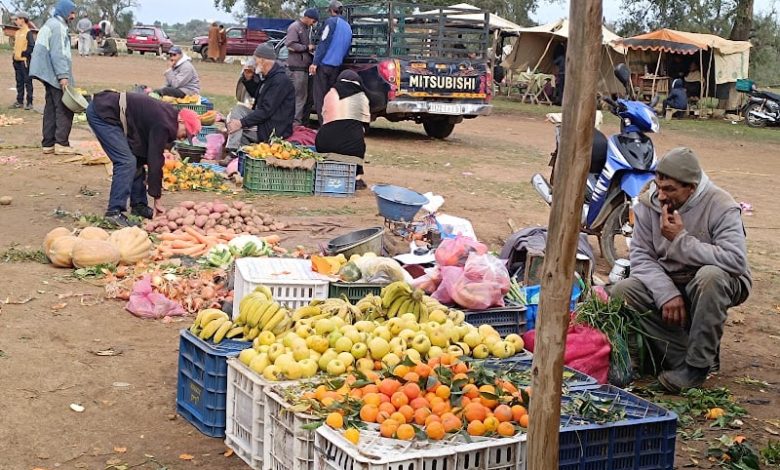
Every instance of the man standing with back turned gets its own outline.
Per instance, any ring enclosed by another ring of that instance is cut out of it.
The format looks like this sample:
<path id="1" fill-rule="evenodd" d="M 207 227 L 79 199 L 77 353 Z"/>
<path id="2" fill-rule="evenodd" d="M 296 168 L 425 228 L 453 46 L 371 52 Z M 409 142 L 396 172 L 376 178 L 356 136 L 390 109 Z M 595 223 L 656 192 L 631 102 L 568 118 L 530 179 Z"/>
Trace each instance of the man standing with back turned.
<path id="1" fill-rule="evenodd" d="M 349 51 L 352 41 L 352 31 L 350 25 L 341 17 L 343 5 L 339 0 L 331 0 L 328 10 L 330 16 L 324 23 L 319 43 L 314 54 L 313 63 L 310 67 L 309 73 L 314 76 L 314 105 L 318 115 L 320 125 L 322 125 L 322 109 L 325 95 L 336 82 L 344 59 Z"/>
<path id="2" fill-rule="evenodd" d="M 635 209 L 635 228 L 630 252 L 631 276 L 611 288 L 611 295 L 623 299 L 638 312 L 648 312 L 641 320 L 649 344 L 664 370 L 657 379 L 668 391 L 675 393 L 702 385 L 711 369 L 718 365 L 719 348 L 728 309 L 744 302 L 749 295 L 752 283 L 747 257 L 745 233 L 739 206 L 727 192 L 714 185 L 702 170 L 693 151 L 687 148 L 674 148 L 658 163 L 655 183 L 641 198 Z"/>
<path id="3" fill-rule="evenodd" d="M 311 78 L 309 74 L 309 68 L 312 63 L 314 47 L 311 41 L 311 29 L 319 18 L 319 11 L 314 8 L 309 8 L 304 12 L 303 16 L 288 26 L 285 44 L 289 51 L 287 65 L 295 90 L 295 124 L 307 125 L 310 117 L 312 99 L 311 92 Z"/>

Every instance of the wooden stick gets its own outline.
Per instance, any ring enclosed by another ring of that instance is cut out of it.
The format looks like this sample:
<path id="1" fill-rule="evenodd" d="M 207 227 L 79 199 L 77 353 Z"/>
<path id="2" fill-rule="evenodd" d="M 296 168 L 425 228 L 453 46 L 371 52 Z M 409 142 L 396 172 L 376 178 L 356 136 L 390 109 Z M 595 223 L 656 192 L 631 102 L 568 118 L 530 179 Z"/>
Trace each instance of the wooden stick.
<path id="1" fill-rule="evenodd" d="M 552 204 L 541 286 L 541 295 L 537 324 L 535 353 L 531 372 L 532 378 L 533 398 L 530 411 L 530 427 L 528 437 L 528 470 L 551 470 L 559 467 L 559 439 L 561 396 L 565 342 L 569 318 L 569 305 L 573 281 L 586 177 L 589 167 L 594 127 L 597 83 L 601 56 L 602 0 L 580 0 L 570 2 L 570 30 L 566 69 L 569 75 L 565 84 L 561 143 L 555 170 L 556 175 L 555 194 Z"/>

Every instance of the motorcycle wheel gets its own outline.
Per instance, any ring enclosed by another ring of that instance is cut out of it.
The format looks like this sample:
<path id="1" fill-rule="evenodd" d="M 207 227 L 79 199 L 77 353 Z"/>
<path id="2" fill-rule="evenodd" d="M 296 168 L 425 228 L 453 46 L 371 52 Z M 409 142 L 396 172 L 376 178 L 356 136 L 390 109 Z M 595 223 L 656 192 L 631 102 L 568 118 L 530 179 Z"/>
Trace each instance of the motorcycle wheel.
<path id="1" fill-rule="evenodd" d="M 745 109 L 745 121 L 748 126 L 754 128 L 763 128 L 767 126 L 767 121 L 758 117 L 751 116 L 751 111 L 761 111 L 763 106 L 759 103 L 749 103 Z"/>
<path id="2" fill-rule="evenodd" d="M 630 240 L 623 232 L 622 228 L 629 218 L 628 205 L 624 204 L 612 210 L 607 218 L 602 229 L 601 235 L 599 238 L 601 254 L 611 268 L 615 264 L 615 260 L 622 258 L 629 259 L 629 251 L 628 244 Z"/>

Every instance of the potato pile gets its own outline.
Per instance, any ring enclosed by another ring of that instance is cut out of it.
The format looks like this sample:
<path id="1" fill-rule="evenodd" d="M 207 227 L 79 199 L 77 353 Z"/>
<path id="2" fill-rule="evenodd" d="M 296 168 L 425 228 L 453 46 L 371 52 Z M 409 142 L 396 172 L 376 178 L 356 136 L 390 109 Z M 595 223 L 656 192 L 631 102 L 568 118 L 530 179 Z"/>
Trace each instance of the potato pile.
<path id="1" fill-rule="evenodd" d="M 146 223 L 145 228 L 149 233 L 169 233 L 188 226 L 193 226 L 208 232 L 213 231 L 219 233 L 251 234 L 255 235 L 282 230 L 288 226 L 284 223 L 275 221 L 271 215 L 257 211 L 251 205 L 238 200 L 228 204 L 217 201 L 209 202 L 202 202 L 184 201 L 164 214 Z"/>

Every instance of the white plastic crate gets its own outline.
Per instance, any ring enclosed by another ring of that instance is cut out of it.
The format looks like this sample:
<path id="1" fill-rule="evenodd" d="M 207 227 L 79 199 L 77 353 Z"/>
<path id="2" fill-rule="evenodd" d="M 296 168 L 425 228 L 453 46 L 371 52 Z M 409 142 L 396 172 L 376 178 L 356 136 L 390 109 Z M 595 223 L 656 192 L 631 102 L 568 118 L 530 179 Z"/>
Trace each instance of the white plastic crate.
<path id="1" fill-rule="evenodd" d="M 263 465 L 267 449 L 265 449 L 265 436 L 267 429 L 266 389 L 273 385 L 282 384 L 290 384 L 294 382 L 271 382 L 264 379 L 241 362 L 236 358 L 230 358 L 226 361 L 228 366 L 227 387 L 227 399 L 225 441 L 226 445 L 231 449 L 254 470 L 262 470 L 268 467 Z"/>
<path id="2" fill-rule="evenodd" d="M 267 470 L 314 470 L 315 452 L 314 446 L 315 434 L 313 430 L 304 429 L 305 426 L 320 419 L 314 416 L 292 411 L 291 406 L 271 388 L 266 388 L 266 404 L 268 420 L 266 424 L 266 452 L 265 457 L 268 463 Z"/>
<path id="3" fill-rule="evenodd" d="M 526 434 L 506 438 L 492 438 L 472 437 L 470 444 L 461 435 L 440 441 L 406 441 L 384 438 L 375 430 L 361 430 L 359 443 L 355 445 L 346 440 L 341 432 L 322 425 L 315 433 L 316 464 L 313 470 L 507 470 L 526 470 Z"/>
<path id="4" fill-rule="evenodd" d="M 328 297 L 329 287 L 329 280 L 323 276 L 311 270 L 311 262 L 307 260 L 284 258 L 240 258 L 235 263 L 233 311 L 232 315 L 234 319 L 238 317 L 239 311 L 239 305 L 244 296 L 251 292 L 259 285 L 264 285 L 270 288 L 276 301 L 290 309 L 306 305 L 312 300 L 316 298 L 324 299 Z"/>

